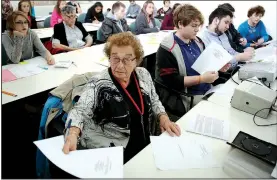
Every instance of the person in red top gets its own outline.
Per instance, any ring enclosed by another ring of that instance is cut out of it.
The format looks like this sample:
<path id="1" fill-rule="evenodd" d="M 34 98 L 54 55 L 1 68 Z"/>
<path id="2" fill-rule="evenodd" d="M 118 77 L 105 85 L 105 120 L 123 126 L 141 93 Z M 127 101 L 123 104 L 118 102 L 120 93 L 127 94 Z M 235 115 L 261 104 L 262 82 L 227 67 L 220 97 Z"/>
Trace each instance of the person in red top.
<path id="1" fill-rule="evenodd" d="M 157 16 L 155 18 L 162 20 L 164 19 L 165 15 L 169 13 L 171 10 L 170 4 L 170 0 L 165 0 L 163 1 L 164 7 L 160 8 L 157 12 Z"/>
<path id="2" fill-rule="evenodd" d="M 175 3 L 173 7 L 173 8 L 170 13 L 166 14 L 163 21 L 161 26 L 161 30 L 174 30 L 173 15 L 175 9 L 180 5 L 182 4 L 178 3 Z"/>
<path id="3" fill-rule="evenodd" d="M 37 25 L 35 17 L 31 16 L 31 1 L 29 0 L 21 0 L 18 4 L 18 10 L 22 12 L 28 17 L 30 24 L 30 28 L 33 29 L 37 29 Z"/>

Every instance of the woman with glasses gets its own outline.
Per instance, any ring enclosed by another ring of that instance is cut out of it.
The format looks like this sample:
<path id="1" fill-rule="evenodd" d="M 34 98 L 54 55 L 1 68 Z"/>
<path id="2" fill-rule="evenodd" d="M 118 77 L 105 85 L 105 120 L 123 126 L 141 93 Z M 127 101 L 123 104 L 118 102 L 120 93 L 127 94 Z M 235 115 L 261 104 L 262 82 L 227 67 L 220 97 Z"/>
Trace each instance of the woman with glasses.
<path id="1" fill-rule="evenodd" d="M 28 20 L 28 18 L 23 12 L 19 11 L 15 11 L 8 17 L 7 22 L 7 31 L 4 31 L 6 32 L 2 34 L 2 43 L 4 47 L 8 57 L 8 63 L 18 63 L 23 60 L 27 60 L 33 58 L 35 54 L 34 50 L 40 55 L 44 58 L 45 58 L 48 64 L 54 64 L 55 62 L 52 56 L 49 52 L 44 46 L 39 38 L 36 33 L 29 28 L 30 24 Z"/>
<path id="2" fill-rule="evenodd" d="M 63 7 L 61 11 L 63 22 L 59 23 L 54 26 L 54 33 L 52 41 L 52 44 L 53 48 L 58 48 L 65 51 L 71 51 L 86 47 L 90 47 L 91 46 L 93 41 L 92 38 L 87 32 L 83 26 L 81 22 L 76 21 L 76 16 L 77 18 L 75 6 L 67 5 Z"/>
<path id="3" fill-rule="evenodd" d="M 36 19 L 35 17 L 31 15 L 31 7 L 32 9 L 31 1 L 29 0 L 21 0 L 20 2 L 19 0 L 18 6 L 18 10 L 23 12 L 28 18 L 28 19 L 30 22 L 30 28 L 33 29 L 37 29 L 37 24 Z"/>
<path id="4" fill-rule="evenodd" d="M 110 67 L 98 75 L 94 76 L 87 85 L 87 87 L 74 107 L 69 113 L 66 124 L 66 128 L 70 122 L 71 126 L 66 133 L 66 140 L 62 151 L 67 154 L 71 151 L 76 150 L 78 143 L 78 148 L 100 148 L 118 146 L 124 146 L 124 163 L 128 161 L 151 142 L 149 136 L 154 134 L 154 125 L 158 122 L 162 131 L 166 131 L 171 135 L 180 135 L 180 129 L 177 124 L 170 121 L 157 95 L 149 72 L 145 69 L 137 66 L 142 61 L 143 55 L 143 51 L 142 46 L 137 38 L 130 33 L 126 32 L 116 34 L 110 37 L 105 45 L 104 52 L 109 59 Z"/>

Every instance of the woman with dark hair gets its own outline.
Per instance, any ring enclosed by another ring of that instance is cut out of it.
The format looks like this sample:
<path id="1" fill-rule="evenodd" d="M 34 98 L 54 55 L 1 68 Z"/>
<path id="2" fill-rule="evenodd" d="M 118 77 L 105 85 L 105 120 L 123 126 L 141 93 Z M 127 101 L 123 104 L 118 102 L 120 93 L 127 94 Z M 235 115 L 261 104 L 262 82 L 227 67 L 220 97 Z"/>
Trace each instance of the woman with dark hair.
<path id="1" fill-rule="evenodd" d="M 141 34 L 145 34 L 150 33 L 157 32 L 159 31 L 159 27 L 156 26 L 155 20 L 153 15 L 154 13 L 154 3 L 151 1 L 149 0 L 145 2 L 142 9 L 140 13 L 137 17 L 135 23 L 136 27 L 135 31 L 137 35 Z"/>
<path id="2" fill-rule="evenodd" d="M 101 2 L 96 2 L 93 6 L 89 8 L 86 15 L 85 20 L 86 23 L 98 23 L 103 21 L 104 20 L 104 16 L 102 10 L 103 12 L 103 6 Z"/>
<path id="3" fill-rule="evenodd" d="M 22 12 L 27 16 L 30 23 L 30 28 L 33 29 L 37 29 L 36 17 L 35 19 L 35 17 L 31 15 L 31 6 L 32 8 L 30 0 L 21 0 L 18 4 L 18 10 Z"/>
<path id="4" fill-rule="evenodd" d="M 61 9 L 66 5 L 66 1 L 60 0 L 58 0 L 56 6 L 55 6 L 53 11 L 52 14 L 50 23 L 51 27 L 54 27 L 54 25 L 62 22 L 63 20 L 62 21 Z"/>
<path id="5" fill-rule="evenodd" d="M 161 26 L 161 30 L 174 30 L 173 15 L 175 9 L 180 5 L 182 4 L 178 3 L 175 3 L 173 7 L 173 8 L 170 13 L 166 14 L 163 21 Z"/>
<path id="6" fill-rule="evenodd" d="M 269 40 L 269 36 L 266 30 L 266 28 L 264 24 L 261 20 L 265 13 L 265 9 L 261 6 L 258 6 L 250 8 L 247 15 L 249 19 L 244 22 L 239 26 L 238 30 L 241 35 L 245 38 L 247 39 L 247 43 L 245 47 L 252 47 L 256 48 L 258 47 Z"/>

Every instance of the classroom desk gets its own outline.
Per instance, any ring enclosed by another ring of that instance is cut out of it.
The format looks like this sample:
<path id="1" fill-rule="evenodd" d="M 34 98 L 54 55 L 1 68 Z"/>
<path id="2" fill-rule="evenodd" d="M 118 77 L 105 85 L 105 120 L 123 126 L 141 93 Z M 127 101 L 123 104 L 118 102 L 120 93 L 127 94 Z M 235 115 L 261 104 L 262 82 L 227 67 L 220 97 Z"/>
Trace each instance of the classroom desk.
<path id="1" fill-rule="evenodd" d="M 259 127 L 254 124 L 252 120 L 253 115 L 248 114 L 237 110 L 233 108 L 223 107 L 207 101 L 201 101 L 176 123 L 181 127 L 182 131 L 182 135 L 185 136 L 189 133 L 184 130 L 185 129 L 189 120 L 196 117 L 199 113 L 209 117 L 213 117 L 224 120 L 230 121 L 230 132 L 229 141 L 232 141 L 240 130 L 250 134 L 263 140 L 267 141 L 276 145 L 276 126 L 264 127 Z M 154 159 L 152 149 L 150 144 L 127 163 L 124 166 L 124 178 L 231 178 L 223 171 L 222 167 L 218 168 L 198 169 L 175 170 L 173 171 L 162 171 L 156 168 Z M 206 140 L 210 142 L 214 154 L 216 159 L 217 160 L 222 163 L 227 154 L 232 148 L 228 145 L 227 145 L 225 141 L 217 139 L 190 133 L 191 136 L 197 136 Z M 268 121 L 257 117 L 257 118 L 257 122 Z M 275 112 L 269 116 L 276 116 L 276 112 Z M 165 154 L 166 156 L 170 156 L 170 154 Z"/>
<path id="2" fill-rule="evenodd" d="M 47 28 L 33 29 L 32 30 L 37 33 L 38 37 L 41 39 L 47 38 L 51 38 L 54 33 L 53 27 L 51 27 Z M 100 28 L 92 25 L 90 25 L 84 24 L 84 28 L 85 28 L 87 32 L 93 32 L 98 30 Z"/>
<path id="3" fill-rule="evenodd" d="M 17 95 L 17 97 L 7 96 L 9 95 L 2 94 L 2 105 L 36 94 L 54 88 L 58 86 L 70 78 L 75 74 L 80 74 L 88 72 L 92 72 L 96 74 L 100 72 L 106 68 L 106 67 L 97 64 L 92 61 L 90 56 L 80 56 L 79 52 L 73 52 L 75 51 L 56 55 L 54 57 L 56 61 L 70 59 L 74 61 L 77 65 L 77 67 L 73 65 L 66 69 L 60 68 L 56 68 L 53 66 L 48 66 L 49 68 L 47 71 L 37 75 L 31 76 L 6 83 L 2 83 L 2 89 L 6 91 L 11 92 Z M 47 66 L 46 61 L 41 57 L 37 57 L 26 61 L 29 63 L 43 65 Z M 7 65 L 2 67 L 3 69 L 15 66 L 17 66 L 16 64 Z"/>
<path id="4" fill-rule="evenodd" d="M 109 63 L 103 52 L 104 46 L 106 44 L 101 44 L 78 50 L 60 54 L 54 55 L 56 61 L 69 59 L 74 61 L 78 67 L 72 66 L 68 69 L 64 69 L 54 68 L 53 66 L 49 66 L 49 70 L 46 72 L 14 81 L 5 83 L 2 83 L 2 89 L 6 91 L 11 92 L 18 95 L 17 97 L 13 97 L 6 95 L 2 94 L 2 105 L 20 99 L 54 88 L 58 86 L 65 81 L 75 74 L 80 74 L 91 71 L 97 73 L 101 72 L 101 71 L 109 66 Z M 147 56 L 156 52 L 159 46 L 160 38 L 166 35 L 164 31 L 159 33 L 155 34 L 140 35 L 138 36 L 141 41 L 143 48 L 145 52 L 144 56 Z M 39 57 L 37 57 L 27 62 L 32 63 L 46 64 L 46 61 Z M 148 37 L 152 37 L 150 39 L 154 38 L 154 42 L 148 43 Z M 9 68 L 7 67 L 17 66 L 15 63 L 11 65 L 3 66 L 3 68 Z"/>
<path id="5" fill-rule="evenodd" d="M 241 80 L 239 80 L 238 75 L 238 73 L 237 72 L 234 76 L 233 74 L 233 80 L 230 78 L 225 84 L 221 85 L 226 87 L 224 87 L 227 93 L 216 92 L 208 98 L 208 101 L 212 102 L 219 105 L 227 107 L 231 107 L 231 99 L 233 95 L 235 89 L 238 85 L 234 82 L 241 83 Z M 275 81 L 271 83 L 271 89 L 276 90 L 277 90 L 277 80 L 275 80 Z"/>

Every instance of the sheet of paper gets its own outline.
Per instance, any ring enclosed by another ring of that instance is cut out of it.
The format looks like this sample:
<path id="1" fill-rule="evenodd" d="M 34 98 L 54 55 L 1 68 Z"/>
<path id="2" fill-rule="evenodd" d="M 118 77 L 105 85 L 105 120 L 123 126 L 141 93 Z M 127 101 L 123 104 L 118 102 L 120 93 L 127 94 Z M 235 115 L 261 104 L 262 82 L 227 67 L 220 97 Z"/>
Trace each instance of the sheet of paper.
<path id="1" fill-rule="evenodd" d="M 45 70 L 37 66 L 39 65 L 36 64 L 28 64 L 24 65 L 18 65 L 11 68 L 8 70 L 11 71 L 18 79 L 30 76 L 42 73 L 43 72 L 45 72 Z"/>
<path id="2" fill-rule="evenodd" d="M 176 170 L 185 169 L 200 168 L 204 168 L 219 167 L 220 166 L 213 156 L 211 148 L 208 143 L 196 138 L 190 136 L 188 137 L 181 137 L 159 136 L 151 136 L 150 139 L 155 161 L 156 167 L 161 170 Z"/>
<path id="3" fill-rule="evenodd" d="M 63 146 L 64 144 L 64 140 L 63 136 L 59 136 L 47 139 L 39 141 L 35 141 L 34 143 L 48 159 L 58 167 L 78 178 L 123 178 L 123 147 L 102 148 L 98 149 L 81 150 L 73 151 L 66 155 L 62 151 Z"/>
<path id="4" fill-rule="evenodd" d="M 272 40 L 270 41 L 265 42 L 261 45 L 275 44 L 276 46 L 277 42 L 276 40 Z"/>
<path id="5" fill-rule="evenodd" d="M 230 126 L 228 121 L 225 121 L 221 120 L 211 117 L 207 117 L 203 115 L 198 114 L 195 119 L 191 119 L 189 122 L 189 124 L 186 130 L 189 132 L 191 132 L 195 133 L 212 137 L 225 140 L 226 141 L 230 140 L 229 139 L 229 136 Z"/>
<path id="6" fill-rule="evenodd" d="M 2 82 L 8 82 L 13 81 L 17 79 L 15 75 L 7 69 L 3 69 L 2 72 Z"/>
<path id="7" fill-rule="evenodd" d="M 266 58 L 271 56 L 274 55 L 276 56 L 276 47 L 270 46 L 265 46 L 267 47 L 263 47 L 255 50 L 255 56 L 249 61 L 252 62 L 263 62 Z"/>
<path id="8" fill-rule="evenodd" d="M 62 60 L 64 61 L 60 61 L 56 62 L 55 67 L 58 68 L 68 68 L 72 65 L 72 61 L 68 60 Z"/>
<path id="9" fill-rule="evenodd" d="M 271 176 L 277 179 L 277 166 L 276 164 L 275 168 L 274 168 L 272 173 Z"/>
<path id="10" fill-rule="evenodd" d="M 212 93 L 212 92 L 223 95 L 232 96 L 234 92 L 236 86 L 232 85 L 234 84 L 228 83 L 224 83 L 226 84 L 221 84 L 214 86 L 208 91 L 204 94 L 206 95 Z"/>
<path id="11" fill-rule="evenodd" d="M 208 71 L 218 71 L 225 65 L 231 61 L 233 57 L 220 45 L 217 43 L 213 41 L 212 41 L 200 55 L 192 66 L 192 68 L 198 72 L 199 74 L 203 74 Z"/>

